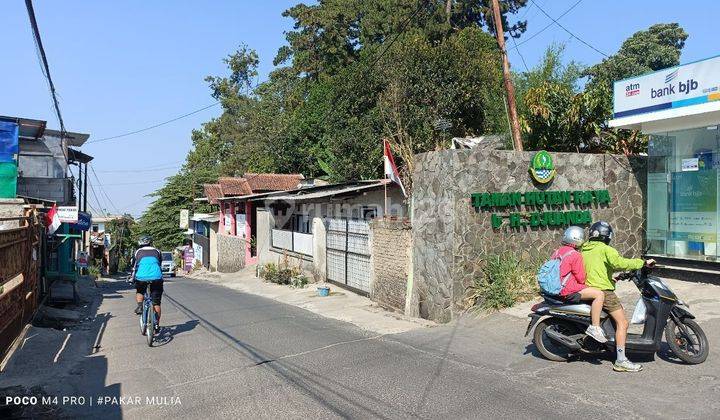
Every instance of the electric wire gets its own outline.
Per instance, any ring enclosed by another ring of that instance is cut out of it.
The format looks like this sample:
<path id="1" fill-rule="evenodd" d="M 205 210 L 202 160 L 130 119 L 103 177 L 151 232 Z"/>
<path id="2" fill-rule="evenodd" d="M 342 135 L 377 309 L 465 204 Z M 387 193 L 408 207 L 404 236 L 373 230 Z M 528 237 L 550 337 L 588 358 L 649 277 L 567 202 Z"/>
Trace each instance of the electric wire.
<path id="1" fill-rule="evenodd" d="M 154 167 L 150 167 L 145 169 L 125 169 L 103 170 L 98 170 L 97 173 L 126 173 L 149 172 L 153 172 L 165 170 L 170 169 L 177 169 L 178 165 L 181 165 L 185 161 L 176 161 L 178 162 L 169 163 Z"/>
<path id="2" fill-rule="evenodd" d="M 545 16 L 552 20 L 554 24 L 555 24 L 566 32 L 574 38 L 593 50 L 607 58 L 610 57 L 605 53 L 600 50 L 579 37 L 570 31 L 565 27 L 561 24 L 556 19 L 552 17 L 542 8 L 533 0 L 530 0 Z"/>
<path id="3" fill-rule="evenodd" d="M 110 204 L 113 209 L 117 214 L 121 213 L 117 207 L 109 196 L 105 190 L 96 173 L 95 172 L 94 168 L 91 164 L 90 168 L 101 192 L 105 197 Z"/>
<path id="4" fill-rule="evenodd" d="M 213 107 L 221 103 L 218 101 L 214 103 L 195 110 L 174 118 L 160 123 L 154 124 L 150 126 L 132 131 L 116 135 L 93 140 L 86 142 L 89 144 L 103 142 L 120 138 L 125 137 L 147 131 L 179 120 L 198 113 L 205 110 Z"/>
<path id="5" fill-rule="evenodd" d="M 66 132 L 63 118 L 60 109 L 57 92 L 51 76 L 49 65 L 40 34 L 39 28 L 33 7 L 32 0 L 25 0 L 25 3 L 33 35 L 34 44 L 41 63 L 41 70 L 48 84 L 52 99 L 54 110 L 60 126 L 61 138 L 61 149 L 66 162 L 68 162 L 68 156 L 63 143 Z"/>
<path id="6" fill-rule="evenodd" d="M 556 22 L 551 22 L 537 32 L 536 32 L 524 39 L 518 43 L 511 49 L 516 49 L 520 46 L 528 42 L 539 35 L 552 26 Z M 558 21 L 560 19 L 569 13 L 584 0 L 579 0 L 566 10 L 560 15 L 557 18 Z M 532 3 L 540 10 L 543 10 L 533 1 Z"/>

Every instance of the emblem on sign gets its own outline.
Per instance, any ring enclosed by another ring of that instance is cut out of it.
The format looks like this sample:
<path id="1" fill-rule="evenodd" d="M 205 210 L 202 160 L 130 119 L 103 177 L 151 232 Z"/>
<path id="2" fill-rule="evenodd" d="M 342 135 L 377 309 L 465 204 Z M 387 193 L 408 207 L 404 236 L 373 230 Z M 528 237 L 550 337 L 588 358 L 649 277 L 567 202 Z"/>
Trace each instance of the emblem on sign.
<path id="1" fill-rule="evenodd" d="M 556 172 L 552 158 L 548 152 L 543 150 L 538 152 L 533 156 L 529 170 L 532 177 L 537 183 L 546 184 L 553 180 Z"/>

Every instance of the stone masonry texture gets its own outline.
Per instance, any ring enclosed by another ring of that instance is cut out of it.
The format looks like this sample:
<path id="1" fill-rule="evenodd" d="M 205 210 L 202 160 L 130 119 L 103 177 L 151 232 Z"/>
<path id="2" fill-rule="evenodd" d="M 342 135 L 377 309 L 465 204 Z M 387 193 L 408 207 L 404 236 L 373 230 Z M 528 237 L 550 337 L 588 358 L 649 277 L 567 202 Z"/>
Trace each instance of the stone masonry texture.
<path id="1" fill-rule="evenodd" d="M 409 222 L 397 220 L 375 220 L 370 225 L 372 241 L 371 245 L 373 276 L 371 298 L 383 306 L 403 311 L 405 307 L 406 290 L 410 264 L 409 252 L 411 241 L 411 226 Z"/>
<path id="2" fill-rule="evenodd" d="M 222 234 L 217 234 L 218 271 L 223 272 L 236 272 L 245 266 L 245 240 L 241 237 Z"/>
<path id="3" fill-rule="evenodd" d="M 546 259 L 559 244 L 565 227 L 508 228 L 493 229 L 491 225 L 491 211 L 476 211 L 471 204 L 471 194 L 486 192 L 514 192 L 574 190 L 608 190 L 611 197 L 610 205 L 590 206 L 593 221 L 604 220 L 609 222 L 615 230 L 613 244 L 623 255 L 637 257 L 643 252 L 645 232 L 645 212 L 646 158 L 609 155 L 565 153 L 551 153 L 557 172 L 554 180 L 548 185 L 540 185 L 533 182 L 528 171 L 534 152 L 522 152 L 491 150 L 445 150 L 417 155 L 413 179 L 413 226 L 412 235 L 413 275 L 422 317 L 442 322 L 450 321 L 463 311 L 462 302 L 475 278 L 480 275 L 480 263 L 488 255 L 512 252 L 526 259 L 537 258 Z M 575 205 L 571 204 L 555 211 L 576 210 Z M 507 210 L 496 210 L 495 213 L 506 214 Z"/>

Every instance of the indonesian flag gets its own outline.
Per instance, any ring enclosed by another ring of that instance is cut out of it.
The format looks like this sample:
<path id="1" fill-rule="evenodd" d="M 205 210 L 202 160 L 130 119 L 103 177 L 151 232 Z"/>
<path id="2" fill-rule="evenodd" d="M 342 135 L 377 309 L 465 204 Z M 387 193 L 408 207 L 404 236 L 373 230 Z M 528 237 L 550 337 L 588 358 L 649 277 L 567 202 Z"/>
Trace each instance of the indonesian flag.
<path id="1" fill-rule="evenodd" d="M 390 147 L 390 145 L 387 139 L 383 139 L 384 149 L 384 169 L 386 178 L 387 178 L 399 185 L 402 191 L 404 196 L 406 196 L 405 190 L 400 178 L 399 173 L 395 164 L 393 156 Z"/>
<path id="2" fill-rule="evenodd" d="M 48 234 L 52 234 L 60 227 L 61 223 L 58 214 L 57 209 L 57 205 L 53 203 L 53 206 L 48 212 L 46 216 L 47 227 L 48 229 Z"/>

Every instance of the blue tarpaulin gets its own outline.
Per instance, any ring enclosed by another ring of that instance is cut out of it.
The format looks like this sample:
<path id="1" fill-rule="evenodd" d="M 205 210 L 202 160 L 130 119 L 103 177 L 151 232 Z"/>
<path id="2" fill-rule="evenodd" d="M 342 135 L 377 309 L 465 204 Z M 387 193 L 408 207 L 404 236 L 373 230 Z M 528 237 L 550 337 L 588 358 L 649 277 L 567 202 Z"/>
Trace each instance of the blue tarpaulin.
<path id="1" fill-rule="evenodd" d="M 0 162 L 14 162 L 15 156 L 19 153 L 18 140 L 18 124 L 6 121 L 0 121 Z"/>

